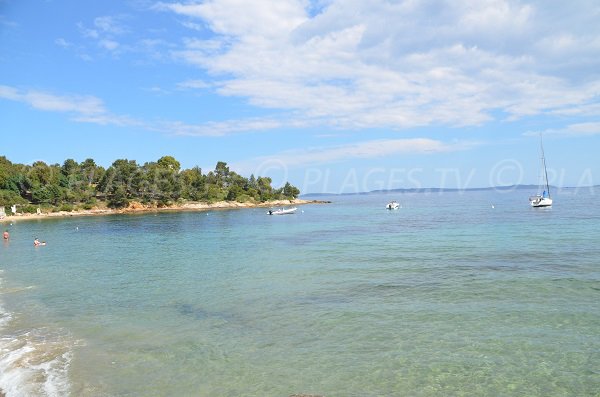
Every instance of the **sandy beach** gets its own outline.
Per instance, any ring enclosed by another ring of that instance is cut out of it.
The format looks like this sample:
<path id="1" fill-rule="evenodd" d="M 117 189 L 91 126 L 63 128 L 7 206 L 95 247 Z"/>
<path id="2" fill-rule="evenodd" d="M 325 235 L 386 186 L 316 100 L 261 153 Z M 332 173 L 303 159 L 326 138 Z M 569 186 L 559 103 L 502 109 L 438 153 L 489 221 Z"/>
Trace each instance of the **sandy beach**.
<path id="1" fill-rule="evenodd" d="M 144 205 L 138 202 L 131 202 L 127 208 L 120 209 L 100 208 L 95 208 L 88 210 L 84 210 L 49 212 L 43 212 L 39 214 L 17 213 L 17 214 L 4 217 L 0 221 L 4 223 L 22 220 L 35 220 L 62 217 L 91 216 L 122 214 L 130 214 L 148 212 L 189 211 L 201 211 L 252 208 L 275 208 L 299 205 L 329 203 L 328 201 L 314 200 L 292 199 L 294 200 L 276 200 L 258 203 L 254 202 L 246 202 L 246 203 L 227 201 L 221 201 L 213 203 L 197 202 L 190 202 L 162 207 L 158 207 L 154 205 Z"/>

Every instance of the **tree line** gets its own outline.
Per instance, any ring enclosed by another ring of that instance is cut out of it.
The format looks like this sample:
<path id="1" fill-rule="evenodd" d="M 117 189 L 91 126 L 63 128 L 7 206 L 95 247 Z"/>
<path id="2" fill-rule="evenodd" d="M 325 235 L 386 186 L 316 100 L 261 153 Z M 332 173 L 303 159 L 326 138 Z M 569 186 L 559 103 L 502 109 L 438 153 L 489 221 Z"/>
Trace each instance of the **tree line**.
<path id="1" fill-rule="evenodd" d="M 281 188 L 273 188 L 271 178 L 252 175 L 246 178 L 230 170 L 226 163 L 219 161 L 214 169 L 204 174 L 198 166 L 188 169 L 181 169 L 179 161 L 171 156 L 163 156 L 155 162 L 149 162 L 139 165 L 135 160 L 121 159 L 115 161 L 107 168 L 97 165 L 93 159 L 87 159 L 80 163 L 72 159 L 65 160 L 62 165 L 58 164 L 49 165 L 42 161 L 36 161 L 32 165 L 14 164 L 4 156 L 0 156 L 0 206 L 20 205 L 23 212 L 33 212 L 41 206 L 71 210 L 76 208 L 91 209 L 100 202 L 112 208 L 125 208 L 133 201 L 160 206 L 167 206 L 177 202 L 188 201 L 213 202 L 224 200 L 242 202 L 262 202 L 279 199 L 293 199 L 298 197 L 300 191 L 288 182 Z"/>

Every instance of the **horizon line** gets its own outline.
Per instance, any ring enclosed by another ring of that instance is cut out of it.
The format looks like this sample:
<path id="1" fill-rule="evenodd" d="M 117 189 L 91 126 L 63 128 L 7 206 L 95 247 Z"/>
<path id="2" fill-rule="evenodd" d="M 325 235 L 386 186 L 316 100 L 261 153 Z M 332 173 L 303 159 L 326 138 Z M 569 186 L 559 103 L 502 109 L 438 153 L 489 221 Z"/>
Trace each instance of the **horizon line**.
<path id="1" fill-rule="evenodd" d="M 440 187 L 405 188 L 383 189 L 379 189 L 367 191 L 335 193 L 329 192 L 313 192 L 300 194 L 299 197 L 322 195 L 340 196 L 345 195 L 363 195 L 377 193 L 402 192 L 410 192 L 414 193 L 429 192 L 433 191 L 438 192 L 474 191 L 491 190 L 509 190 L 538 188 L 538 185 L 530 184 L 516 184 L 514 185 L 507 185 L 483 187 L 448 188 Z M 572 186 L 557 186 L 551 185 L 549 186 L 555 189 L 585 189 L 600 188 L 600 185 Z"/>

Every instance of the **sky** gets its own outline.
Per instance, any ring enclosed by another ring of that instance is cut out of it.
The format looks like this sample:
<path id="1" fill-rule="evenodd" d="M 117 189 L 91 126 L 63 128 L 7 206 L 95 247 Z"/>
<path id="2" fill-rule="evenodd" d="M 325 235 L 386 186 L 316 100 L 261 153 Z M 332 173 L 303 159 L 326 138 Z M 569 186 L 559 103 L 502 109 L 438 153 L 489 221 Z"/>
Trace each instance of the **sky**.
<path id="1" fill-rule="evenodd" d="M 539 183 L 541 133 L 551 185 L 584 186 L 600 184 L 600 5 L 599 1 L 433 0 L 250 0 L 161 1 L 139 0 L 0 0 L 0 153 L 13 162 L 30 164 L 39 159 L 51 164 L 91 158 L 104 167 L 123 157 L 142 164 L 170 154 L 180 161 L 183 168 L 199 166 L 207 173 L 220 160 L 242 175 L 270 176 L 277 187 L 288 181 L 305 192 L 349 193 L 379 189 L 438 187 L 459 188 Z"/>

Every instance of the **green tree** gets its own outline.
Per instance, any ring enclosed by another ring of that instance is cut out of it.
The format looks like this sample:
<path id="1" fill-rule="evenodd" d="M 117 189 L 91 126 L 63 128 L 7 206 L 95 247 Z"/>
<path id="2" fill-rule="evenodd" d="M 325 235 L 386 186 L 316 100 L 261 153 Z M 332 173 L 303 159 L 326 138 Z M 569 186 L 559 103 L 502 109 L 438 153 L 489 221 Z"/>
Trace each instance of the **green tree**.
<path id="1" fill-rule="evenodd" d="M 32 193 L 32 202 L 35 204 L 50 204 L 57 205 L 61 203 L 63 196 L 63 191 L 59 185 L 55 184 L 48 184 L 34 189 Z"/>
<path id="2" fill-rule="evenodd" d="M 88 186 L 99 183 L 101 179 L 105 172 L 104 168 L 97 165 L 93 159 L 89 158 L 81 163 L 79 168 L 80 170 L 81 179 L 86 182 Z"/>
<path id="3" fill-rule="evenodd" d="M 283 189 L 283 194 L 286 198 L 290 199 L 294 199 L 297 198 L 300 193 L 300 190 L 292 185 L 288 182 L 287 181 Z"/>
<path id="4" fill-rule="evenodd" d="M 179 172 L 180 168 L 180 163 L 174 157 L 170 156 L 162 156 L 157 162 L 158 166 L 162 168 L 165 168 L 171 170 L 175 172 Z"/>
<path id="5" fill-rule="evenodd" d="M 12 190 L 8 190 L 0 189 L 0 206 L 4 207 L 9 206 L 16 204 L 27 204 L 28 202 L 16 192 Z"/>
<path id="6" fill-rule="evenodd" d="M 111 194 L 119 187 L 121 187 L 128 198 L 132 198 L 134 196 L 134 192 L 132 188 L 133 182 L 137 182 L 139 178 L 134 180 L 138 171 L 138 166 L 135 160 L 120 159 L 115 161 L 107 171 L 101 185 L 102 190 Z"/>
<path id="7" fill-rule="evenodd" d="M 249 177 L 248 182 L 247 189 L 258 189 L 258 184 L 254 174 L 251 174 L 250 179 Z"/>
<path id="8" fill-rule="evenodd" d="M 219 161 L 216 165 L 215 170 L 215 172 L 219 177 L 224 178 L 228 176 L 229 174 L 229 167 L 228 167 L 226 162 Z"/>
<path id="9" fill-rule="evenodd" d="M 259 176 L 257 180 L 258 189 L 261 201 L 267 201 L 273 199 L 273 189 L 271 185 L 272 181 L 271 178 L 267 177 L 261 177 Z"/>
<path id="10" fill-rule="evenodd" d="M 9 190 L 22 197 L 24 196 L 26 189 L 26 177 L 22 170 L 23 167 L 12 163 L 5 156 L 0 156 L 0 190 Z"/>
<path id="11" fill-rule="evenodd" d="M 240 186 L 236 185 L 232 185 L 229 189 L 226 198 L 226 200 L 231 201 L 235 201 L 239 198 L 245 193 L 244 191 Z"/>
<path id="12" fill-rule="evenodd" d="M 204 195 L 204 199 L 209 202 L 214 202 L 223 200 L 225 195 L 222 189 L 218 186 L 214 184 L 210 184 L 206 185 L 206 194 Z"/>
<path id="13" fill-rule="evenodd" d="M 53 178 L 53 172 L 52 168 L 42 161 L 35 161 L 31 167 L 28 177 L 30 179 L 32 186 L 39 187 L 46 185 L 51 183 Z"/>
<path id="14" fill-rule="evenodd" d="M 61 173 L 67 177 L 68 177 L 74 174 L 78 171 L 79 167 L 78 163 L 74 160 L 72 159 L 69 159 L 65 160 L 61 168 Z"/>
<path id="15" fill-rule="evenodd" d="M 124 186 L 120 185 L 114 185 L 111 191 L 110 197 L 107 203 L 109 207 L 114 208 L 123 208 L 128 206 L 129 202 L 126 191 Z"/>
<path id="16" fill-rule="evenodd" d="M 231 171 L 225 162 L 218 161 L 214 170 L 205 175 L 199 167 L 182 170 L 179 162 L 172 156 L 163 156 L 156 162 L 149 162 L 140 167 L 135 160 L 118 159 L 106 170 L 90 158 L 80 163 L 72 159 L 65 160 L 62 165 L 58 164 L 49 165 L 41 161 L 36 161 L 32 165 L 14 164 L 5 157 L 0 155 L 0 205 L 30 202 L 34 204 L 49 204 L 66 208 L 77 203 L 94 204 L 97 199 L 105 201 L 110 207 L 119 208 L 127 206 L 131 200 L 164 204 L 181 199 L 213 202 L 223 200 L 239 201 L 258 200 L 265 201 L 277 198 L 296 198 L 299 194 L 299 190 L 287 182 L 283 188 L 273 190 L 271 178 L 251 175 L 249 179 Z"/>
<path id="17" fill-rule="evenodd" d="M 182 185 L 182 195 L 185 199 L 196 200 L 201 200 L 203 189 L 204 191 L 205 179 L 200 168 L 197 166 L 191 169 L 182 171 L 180 176 L 180 180 Z"/>

